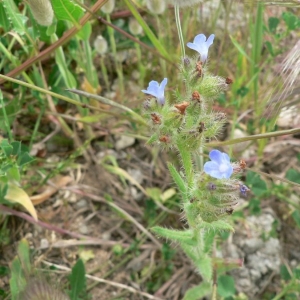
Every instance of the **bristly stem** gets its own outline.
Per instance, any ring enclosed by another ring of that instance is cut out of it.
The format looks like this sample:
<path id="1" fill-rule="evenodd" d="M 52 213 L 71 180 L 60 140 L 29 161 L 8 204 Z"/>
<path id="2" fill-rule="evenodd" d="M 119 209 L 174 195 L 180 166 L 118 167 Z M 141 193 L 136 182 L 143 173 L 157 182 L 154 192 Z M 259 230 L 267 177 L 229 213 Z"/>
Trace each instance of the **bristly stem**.
<path id="1" fill-rule="evenodd" d="M 13 139 L 12 133 L 10 128 L 10 124 L 6 111 L 5 105 L 4 103 L 2 91 L 0 89 L 0 102 L 2 109 L 4 124 L 5 128 L 7 132 L 8 138 L 9 136 L 9 138 L 10 143 Z"/>
<path id="2" fill-rule="evenodd" d="M 183 36 L 181 26 L 179 10 L 179 6 L 177 5 L 174 6 L 175 15 L 176 25 L 178 33 L 181 49 L 182 55 L 184 59 L 185 56 L 185 50 Z"/>

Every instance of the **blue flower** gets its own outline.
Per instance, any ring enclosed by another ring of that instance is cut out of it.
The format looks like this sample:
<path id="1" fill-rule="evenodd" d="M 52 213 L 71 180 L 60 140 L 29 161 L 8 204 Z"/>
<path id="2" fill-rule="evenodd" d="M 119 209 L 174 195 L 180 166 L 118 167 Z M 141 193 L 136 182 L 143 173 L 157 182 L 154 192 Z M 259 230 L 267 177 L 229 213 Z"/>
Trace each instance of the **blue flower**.
<path id="1" fill-rule="evenodd" d="M 151 95 L 157 98 L 158 103 L 162 105 L 165 103 L 164 90 L 168 80 L 166 79 L 168 78 L 164 78 L 160 85 L 157 81 L 152 81 L 150 82 L 148 87 L 147 90 L 142 90 L 143 93 Z"/>
<path id="2" fill-rule="evenodd" d="M 191 49 L 195 50 L 196 51 L 200 54 L 201 58 L 201 60 L 203 63 L 207 60 L 208 52 L 209 47 L 213 44 L 213 42 L 215 35 L 213 34 L 212 33 L 206 41 L 206 36 L 203 34 L 198 34 L 194 39 L 193 43 L 187 43 L 187 46 Z"/>
<path id="3" fill-rule="evenodd" d="M 209 154 L 211 161 L 205 163 L 204 166 L 204 172 L 212 177 L 219 179 L 225 178 L 229 179 L 233 172 L 233 168 L 230 162 L 230 160 L 229 156 L 225 153 L 223 153 L 218 150 L 212 150 Z"/>

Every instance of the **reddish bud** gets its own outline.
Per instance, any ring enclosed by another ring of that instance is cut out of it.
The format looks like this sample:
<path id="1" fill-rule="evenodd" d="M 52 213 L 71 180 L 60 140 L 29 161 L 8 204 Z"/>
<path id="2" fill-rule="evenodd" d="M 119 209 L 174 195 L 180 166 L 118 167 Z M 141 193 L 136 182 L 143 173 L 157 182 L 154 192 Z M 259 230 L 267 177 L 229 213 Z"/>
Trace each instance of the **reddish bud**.
<path id="1" fill-rule="evenodd" d="M 226 84 L 228 84 L 228 85 L 233 83 L 233 80 L 230 78 L 228 76 L 225 80 Z"/>
<path id="2" fill-rule="evenodd" d="M 161 119 L 159 115 L 155 113 L 152 113 L 151 116 L 151 118 L 154 124 L 161 124 Z"/>
<path id="3" fill-rule="evenodd" d="M 165 135 L 164 135 L 160 137 L 159 140 L 161 142 L 166 143 L 170 143 L 170 137 L 169 137 Z"/>
<path id="4" fill-rule="evenodd" d="M 196 64 L 196 71 L 199 77 L 203 76 L 202 75 L 202 69 L 203 71 L 202 66 L 202 62 L 200 61 L 199 60 Z"/>
<path id="5" fill-rule="evenodd" d="M 247 165 L 245 161 L 246 160 L 240 160 L 239 163 L 239 165 L 241 169 L 245 169 Z"/>
<path id="6" fill-rule="evenodd" d="M 201 97 L 199 92 L 198 91 L 194 91 L 192 94 L 192 100 L 194 100 L 198 102 L 200 102 Z"/>
<path id="7" fill-rule="evenodd" d="M 185 101 L 186 102 L 183 102 L 179 104 L 174 105 L 179 111 L 181 115 L 185 114 L 186 107 L 187 108 L 190 104 L 190 103 Z"/>

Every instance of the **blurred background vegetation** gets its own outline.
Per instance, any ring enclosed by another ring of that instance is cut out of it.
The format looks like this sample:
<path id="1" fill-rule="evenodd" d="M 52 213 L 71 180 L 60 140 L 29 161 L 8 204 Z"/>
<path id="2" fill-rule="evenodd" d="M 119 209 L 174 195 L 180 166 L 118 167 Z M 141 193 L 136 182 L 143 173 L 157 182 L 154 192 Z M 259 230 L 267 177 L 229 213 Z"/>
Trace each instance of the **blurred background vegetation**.
<path id="1" fill-rule="evenodd" d="M 0 140 L 0 299 L 32 299 L 36 283 L 32 278 L 42 278 L 41 288 L 47 293 L 49 286 L 66 294 L 58 294 L 57 299 L 142 299 L 183 299 L 186 291 L 202 280 L 183 253 L 166 241 L 156 238 L 149 228 L 158 225 L 181 229 L 186 225 L 181 219 L 180 198 L 167 171 L 166 161 L 177 162 L 177 152 L 163 152 L 145 145 L 150 131 L 141 114 L 145 97 L 140 91 L 148 86 L 148 81 L 168 78 L 167 94 L 171 96 L 185 88 L 179 80 L 178 63 L 181 57 L 173 6 L 165 1 L 135 0 L 109 1 L 103 9 L 104 1 L 52 0 L 53 18 L 50 9 L 41 17 L 38 9 L 44 0 L 0 0 Z M 300 261 L 299 251 L 300 209 L 299 103 L 300 37 L 299 1 L 204 0 L 194 6 L 181 9 L 180 14 L 185 45 L 200 33 L 217 35 L 209 54 L 210 72 L 233 80 L 231 88 L 215 101 L 214 108 L 226 114 L 229 121 L 218 141 L 212 141 L 208 148 L 216 145 L 231 155 L 232 160 L 246 160 L 247 168 L 244 178 L 252 192 L 231 217 L 237 234 L 222 234 L 215 240 L 215 255 L 228 258 L 228 264 L 218 267 L 218 299 L 299 299 Z M 266 245 L 271 238 L 279 242 L 274 255 L 279 263 L 254 276 L 252 271 L 258 268 L 251 259 L 245 244 L 237 244 L 235 238 L 245 241 L 255 236 Z M 234 257 L 245 261 L 242 269 L 250 272 L 248 277 L 234 272 L 229 260 Z M 251 226 L 267 216 L 272 216 L 268 229 Z M 191 295 L 184 299 L 202 299 Z M 192 51 L 186 50 L 187 55 L 193 55 Z"/>

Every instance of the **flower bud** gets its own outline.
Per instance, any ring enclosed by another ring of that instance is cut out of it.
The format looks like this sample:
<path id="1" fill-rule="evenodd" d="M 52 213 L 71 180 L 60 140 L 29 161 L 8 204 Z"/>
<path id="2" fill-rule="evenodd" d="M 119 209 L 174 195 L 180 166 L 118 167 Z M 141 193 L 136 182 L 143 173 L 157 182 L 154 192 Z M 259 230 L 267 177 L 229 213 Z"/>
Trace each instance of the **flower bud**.
<path id="1" fill-rule="evenodd" d="M 190 59 L 188 57 L 184 57 L 183 62 L 185 66 L 189 66 L 190 64 Z"/>
<path id="2" fill-rule="evenodd" d="M 47 26 L 51 25 L 53 20 L 54 14 L 51 4 L 52 3 L 48 0 L 28 0 L 28 4 L 31 10 L 33 16 L 37 23 L 43 26 Z"/>
<path id="3" fill-rule="evenodd" d="M 151 13 L 156 14 L 162 14 L 165 10 L 166 9 L 166 5 L 165 1 L 161 0 L 147 0 L 146 3 L 147 7 Z"/>
<path id="4" fill-rule="evenodd" d="M 136 19 L 134 18 L 130 18 L 129 24 L 129 28 L 130 32 L 134 35 L 138 35 L 142 34 L 143 30 L 143 29 Z"/>
<path id="5" fill-rule="evenodd" d="M 101 7 L 101 11 L 106 14 L 111 14 L 115 7 L 115 0 L 109 0 Z"/>
<path id="6" fill-rule="evenodd" d="M 104 39 L 102 35 L 98 35 L 94 41 L 94 47 L 97 52 L 101 55 L 105 54 L 107 52 L 108 44 L 106 40 L 107 39 Z"/>

